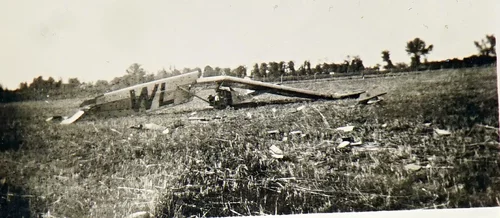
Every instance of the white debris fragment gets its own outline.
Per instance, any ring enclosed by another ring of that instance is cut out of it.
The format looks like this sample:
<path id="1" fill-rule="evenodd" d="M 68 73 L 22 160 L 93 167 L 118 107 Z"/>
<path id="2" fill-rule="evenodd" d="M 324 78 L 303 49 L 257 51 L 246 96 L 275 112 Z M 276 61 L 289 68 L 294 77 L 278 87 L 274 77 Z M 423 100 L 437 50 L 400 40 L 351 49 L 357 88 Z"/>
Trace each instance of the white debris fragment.
<path id="1" fill-rule="evenodd" d="M 273 145 L 268 149 L 270 149 L 271 155 L 274 158 L 280 159 L 284 157 L 283 152 L 281 149 L 274 145 Z"/>
<path id="2" fill-rule="evenodd" d="M 163 131 L 162 130 L 162 134 L 168 134 L 170 132 L 168 128 Z"/>
<path id="3" fill-rule="evenodd" d="M 296 131 L 294 131 L 290 132 L 290 135 L 302 134 L 302 131 L 298 130 Z"/>
<path id="4" fill-rule="evenodd" d="M 65 119 L 60 123 L 64 125 L 70 124 L 74 122 L 80 118 L 85 112 L 81 110 L 80 110 L 77 112 L 71 117 L 67 119 Z"/>
<path id="5" fill-rule="evenodd" d="M 300 111 L 306 108 L 306 107 L 307 106 L 303 105 L 295 109 L 298 111 Z"/>
<path id="6" fill-rule="evenodd" d="M 248 119 L 252 119 L 253 115 L 252 117 L 252 114 L 249 112 L 246 113 L 246 118 Z"/>
<path id="7" fill-rule="evenodd" d="M 131 214 L 130 214 L 124 218 L 150 218 L 154 216 L 150 213 L 145 211 L 140 211 L 142 212 L 138 212 Z"/>
<path id="8" fill-rule="evenodd" d="M 357 142 L 354 142 L 349 145 L 355 146 L 358 146 L 363 144 L 363 142 L 361 141 Z"/>
<path id="9" fill-rule="evenodd" d="M 387 123 L 385 123 L 380 127 L 386 128 L 388 126 Z"/>
<path id="10" fill-rule="evenodd" d="M 431 125 L 431 123 L 424 123 L 423 125 L 427 127 L 430 127 Z"/>
<path id="11" fill-rule="evenodd" d="M 405 170 L 413 171 L 417 171 L 421 169 L 422 167 L 422 166 L 414 164 L 408 164 L 404 166 Z"/>
<path id="12" fill-rule="evenodd" d="M 275 113 L 277 112 L 277 109 L 276 108 L 272 108 L 272 112 Z"/>
<path id="13" fill-rule="evenodd" d="M 196 110 L 195 112 L 193 112 L 189 115 L 192 116 L 193 116 L 197 114 Z"/>
<path id="14" fill-rule="evenodd" d="M 277 134 L 280 132 L 277 130 L 271 130 L 266 132 L 269 134 Z"/>
<path id="15" fill-rule="evenodd" d="M 367 103 L 368 105 L 377 103 L 383 100 L 381 99 L 370 99 Z"/>
<path id="16" fill-rule="evenodd" d="M 436 128 L 436 129 L 433 130 L 439 135 L 444 136 L 451 135 L 451 132 L 449 131 Z"/>
<path id="17" fill-rule="evenodd" d="M 349 132 L 353 131 L 354 127 L 355 126 L 346 126 L 342 127 L 338 127 L 336 130 L 347 132 Z"/>
<path id="18" fill-rule="evenodd" d="M 351 144 L 349 141 L 344 141 L 340 143 L 337 147 L 338 148 L 343 148 Z"/>
<path id="19" fill-rule="evenodd" d="M 162 130 L 162 131 L 166 129 L 166 127 L 152 123 L 147 123 L 149 124 L 144 124 L 143 128 L 145 129 L 154 130 Z"/>
<path id="20" fill-rule="evenodd" d="M 117 129 L 110 128 L 110 130 L 117 133 L 122 134 L 122 133 L 116 130 Z"/>
<path id="21" fill-rule="evenodd" d="M 288 142 L 288 137 L 284 136 L 286 137 L 283 137 L 282 141 L 286 142 L 287 140 Z"/>

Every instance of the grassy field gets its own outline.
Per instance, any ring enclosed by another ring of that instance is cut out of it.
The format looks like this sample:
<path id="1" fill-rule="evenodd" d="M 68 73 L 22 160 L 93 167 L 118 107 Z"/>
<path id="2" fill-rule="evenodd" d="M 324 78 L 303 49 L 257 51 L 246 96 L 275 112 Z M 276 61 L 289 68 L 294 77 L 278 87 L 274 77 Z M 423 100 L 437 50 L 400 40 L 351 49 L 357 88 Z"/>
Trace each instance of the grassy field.
<path id="1" fill-rule="evenodd" d="M 498 105 L 496 68 L 449 70 L 371 79 L 294 83 L 289 86 L 332 92 L 363 89 L 371 93 L 386 91 L 385 101 L 369 106 L 356 105 L 356 100 L 305 102 L 282 105 L 268 105 L 256 108 L 212 110 L 196 99 L 190 103 L 151 114 L 117 118 L 83 120 L 67 127 L 44 121 L 51 115 L 70 115 L 84 99 L 11 103 L 1 105 L 0 198 L 0 217 L 38 216 L 42 214 L 57 217 L 121 217 L 139 211 L 148 211 L 159 217 L 188 216 L 222 216 L 387 210 L 495 206 L 500 206 L 500 180 L 498 134 Z M 131 125 L 153 123 L 167 127 L 170 131 L 164 135 L 161 131 L 130 129 Z M 198 117 L 221 117 L 207 122 L 193 122 L 188 120 L 194 111 Z M 284 158 L 274 158 L 269 150 L 273 145 L 283 150 Z M 342 138 L 350 138 L 360 144 L 337 148 Z M 356 126 L 353 131 L 346 133 L 335 128 L 348 125 Z M 445 136 L 436 134 L 434 128 L 448 130 L 452 135 Z M 267 100 L 271 96 L 260 96 Z"/>

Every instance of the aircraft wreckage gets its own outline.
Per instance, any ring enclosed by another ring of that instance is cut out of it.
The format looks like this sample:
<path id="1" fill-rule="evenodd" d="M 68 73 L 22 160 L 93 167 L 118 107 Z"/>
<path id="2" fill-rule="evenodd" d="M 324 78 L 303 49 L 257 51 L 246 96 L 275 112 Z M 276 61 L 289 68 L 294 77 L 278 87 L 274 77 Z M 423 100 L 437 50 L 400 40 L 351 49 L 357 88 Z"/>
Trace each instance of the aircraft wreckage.
<path id="1" fill-rule="evenodd" d="M 295 97 L 304 98 L 312 100 L 336 100 L 350 98 L 359 98 L 364 91 L 357 91 L 344 94 L 330 94 L 269 83 L 229 76 L 200 77 L 200 73 L 197 71 L 180 75 L 148 82 L 109 92 L 85 101 L 80 105 L 80 110 L 70 117 L 62 119 L 61 124 L 70 124 L 78 120 L 85 114 L 96 114 L 100 113 L 113 114 L 127 114 L 143 112 L 148 112 L 190 102 L 195 97 L 204 101 L 214 108 L 219 109 L 223 109 L 229 106 L 234 107 L 253 103 L 249 100 L 256 96 L 265 93 L 280 95 L 290 97 Z M 194 91 L 194 87 L 202 84 L 216 84 L 215 95 L 211 95 L 207 98 L 203 98 L 197 95 Z M 243 94 L 232 88 L 234 87 L 252 90 L 249 94 Z M 362 100 L 364 103 L 386 93 L 382 93 Z"/>

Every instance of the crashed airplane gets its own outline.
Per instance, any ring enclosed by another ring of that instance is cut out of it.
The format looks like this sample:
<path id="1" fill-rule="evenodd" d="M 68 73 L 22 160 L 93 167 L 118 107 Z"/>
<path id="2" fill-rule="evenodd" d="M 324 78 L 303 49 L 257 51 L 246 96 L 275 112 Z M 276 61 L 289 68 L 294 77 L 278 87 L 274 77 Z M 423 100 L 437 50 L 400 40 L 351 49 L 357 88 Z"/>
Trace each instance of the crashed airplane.
<path id="1" fill-rule="evenodd" d="M 268 83 L 253 80 L 227 76 L 201 77 L 199 71 L 193 72 L 140 84 L 114 91 L 109 92 L 83 102 L 80 106 L 79 111 L 72 116 L 61 121 L 61 124 L 70 124 L 78 120 L 85 114 L 108 113 L 118 114 L 122 113 L 125 115 L 133 113 L 146 112 L 186 103 L 192 101 L 195 96 L 204 101 L 214 108 L 218 109 L 222 109 L 229 106 L 234 107 L 250 103 L 248 100 L 257 95 L 265 93 L 275 94 L 290 97 L 294 97 L 305 98 L 313 100 L 335 100 L 349 98 L 357 98 L 366 91 L 358 91 L 345 94 L 329 94 Z M 194 86 L 203 84 L 216 84 L 215 95 L 211 95 L 206 99 L 199 96 L 194 92 Z M 231 87 L 233 86 L 245 89 L 254 90 L 248 94 L 242 94 Z"/>

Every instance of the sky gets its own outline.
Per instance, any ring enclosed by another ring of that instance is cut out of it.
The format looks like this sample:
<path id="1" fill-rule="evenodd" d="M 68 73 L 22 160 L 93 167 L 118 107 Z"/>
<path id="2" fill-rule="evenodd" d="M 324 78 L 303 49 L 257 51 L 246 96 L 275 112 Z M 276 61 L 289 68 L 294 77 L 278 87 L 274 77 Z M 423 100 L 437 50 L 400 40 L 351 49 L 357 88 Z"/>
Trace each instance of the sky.
<path id="1" fill-rule="evenodd" d="M 428 56 L 428 61 L 469 56 L 478 52 L 473 42 L 484 39 L 486 34 L 494 34 L 498 25 L 496 12 L 500 12 L 500 4 L 493 0 L 334 0 L 327 1 L 313 0 L 249 0 L 245 1 L 223 0 L 187 0 L 183 1 L 159 0 L 90 0 L 82 1 L 60 0 L 22 0 L 12 1 L 0 0 L 4 3 L 0 10 L 0 63 L 4 69 L 0 76 L 0 85 L 15 90 L 21 82 L 31 82 L 34 77 L 43 76 L 44 80 L 50 76 L 67 82 L 68 78 L 76 77 L 85 82 L 94 82 L 98 80 L 109 80 L 125 74 L 125 70 L 133 63 L 140 63 L 148 73 L 156 73 L 159 69 L 174 67 L 180 70 L 185 67 L 236 67 L 244 64 L 250 69 L 254 63 L 294 60 L 297 65 L 308 59 L 314 67 L 317 63 L 330 62 L 341 63 L 348 56 L 360 56 L 365 66 L 382 65 L 381 50 L 390 50 L 392 62 L 411 62 L 405 50 L 406 43 L 418 36 L 428 44 L 434 44 L 434 49 Z"/>

